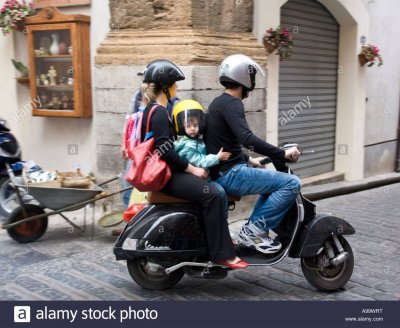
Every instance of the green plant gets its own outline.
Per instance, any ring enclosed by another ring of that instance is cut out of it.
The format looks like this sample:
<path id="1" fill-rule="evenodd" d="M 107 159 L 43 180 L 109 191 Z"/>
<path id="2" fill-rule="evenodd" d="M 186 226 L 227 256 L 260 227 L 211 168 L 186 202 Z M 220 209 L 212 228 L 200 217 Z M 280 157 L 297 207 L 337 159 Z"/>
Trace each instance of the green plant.
<path id="1" fill-rule="evenodd" d="M 29 73 L 28 68 L 28 67 L 23 64 L 23 63 L 15 61 L 16 60 L 12 59 L 12 62 L 15 68 L 20 72 L 22 77 L 27 77 Z"/>
<path id="2" fill-rule="evenodd" d="M 282 27 L 278 26 L 276 29 L 270 28 L 266 30 L 266 34 L 263 37 L 263 43 L 265 48 L 267 49 L 268 53 L 272 53 L 273 51 L 277 50 L 276 54 L 280 56 L 280 59 L 287 58 L 292 55 L 293 43 L 292 38 L 287 28 Z"/>
<path id="3" fill-rule="evenodd" d="M 8 34 L 14 30 L 23 31 L 24 29 L 23 19 L 33 14 L 34 14 L 33 3 L 27 3 L 26 0 L 22 0 L 22 3 L 18 0 L 7 0 L 3 6 L 0 10 L 0 26 L 2 29 L 4 35 Z"/>

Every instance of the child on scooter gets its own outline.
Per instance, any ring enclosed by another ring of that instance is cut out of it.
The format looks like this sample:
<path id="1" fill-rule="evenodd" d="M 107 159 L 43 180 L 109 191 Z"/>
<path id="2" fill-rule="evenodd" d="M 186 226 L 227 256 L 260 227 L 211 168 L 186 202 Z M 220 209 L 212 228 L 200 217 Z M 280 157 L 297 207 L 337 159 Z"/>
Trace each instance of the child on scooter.
<path id="1" fill-rule="evenodd" d="M 204 111 L 200 103 L 193 100 L 182 100 L 173 108 L 173 119 L 175 127 L 179 136 L 178 140 L 174 142 L 175 151 L 182 157 L 186 159 L 189 163 L 197 167 L 207 169 L 220 163 L 220 161 L 227 161 L 232 154 L 228 152 L 224 152 L 222 148 L 220 150 L 217 154 L 207 154 L 204 142 L 201 136 L 204 132 L 206 123 Z M 210 179 L 208 181 L 214 185 L 226 199 L 226 194 L 222 186 Z M 228 206 L 226 201 L 226 211 Z"/>

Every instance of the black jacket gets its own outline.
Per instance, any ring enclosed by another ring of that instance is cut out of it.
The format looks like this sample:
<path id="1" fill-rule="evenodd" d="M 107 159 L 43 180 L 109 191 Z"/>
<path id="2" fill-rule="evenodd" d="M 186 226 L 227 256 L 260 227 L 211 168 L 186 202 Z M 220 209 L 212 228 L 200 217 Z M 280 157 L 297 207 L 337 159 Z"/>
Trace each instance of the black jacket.
<path id="1" fill-rule="evenodd" d="M 207 124 L 205 136 L 205 142 L 208 153 L 216 154 L 222 147 L 225 151 L 233 153 L 229 160 L 220 162 L 220 164 L 211 168 L 211 175 L 214 179 L 218 177 L 218 172 L 224 172 L 230 169 L 234 165 L 248 162 L 249 156 L 242 151 L 242 146 L 254 152 L 273 158 L 282 159 L 285 153 L 283 150 L 268 143 L 253 134 L 248 125 L 246 120 L 244 107 L 241 100 L 227 93 L 224 93 L 213 100 L 208 109 L 207 120 Z"/>

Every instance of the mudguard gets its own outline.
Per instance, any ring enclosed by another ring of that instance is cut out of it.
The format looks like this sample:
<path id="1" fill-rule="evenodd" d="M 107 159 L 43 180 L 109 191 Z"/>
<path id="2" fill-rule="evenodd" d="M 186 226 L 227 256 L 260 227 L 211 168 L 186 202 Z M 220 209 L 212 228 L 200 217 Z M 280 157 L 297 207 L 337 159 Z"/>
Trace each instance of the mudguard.
<path id="1" fill-rule="evenodd" d="M 303 257 L 309 257 L 315 255 L 329 236 L 336 235 L 349 235 L 355 233 L 355 229 L 346 221 L 338 217 L 328 214 L 317 214 L 314 219 L 302 226 L 289 252 L 289 256 L 294 258 Z"/>
<path id="2" fill-rule="evenodd" d="M 136 257 L 149 256 L 163 257 L 186 256 L 194 256 L 206 254 L 206 247 L 203 229 L 201 225 L 200 215 L 200 211 L 192 206 L 182 205 L 183 204 L 175 205 L 169 204 L 167 205 L 150 205 L 137 214 L 126 227 L 114 246 L 113 250 L 117 260 L 131 259 Z"/>

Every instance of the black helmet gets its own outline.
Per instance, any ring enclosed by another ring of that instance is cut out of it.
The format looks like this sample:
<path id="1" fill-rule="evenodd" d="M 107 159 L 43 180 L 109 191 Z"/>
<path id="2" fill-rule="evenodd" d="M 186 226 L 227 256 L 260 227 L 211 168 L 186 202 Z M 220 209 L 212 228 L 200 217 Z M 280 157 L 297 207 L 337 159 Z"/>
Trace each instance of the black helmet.
<path id="1" fill-rule="evenodd" d="M 165 93 L 176 81 L 184 80 L 186 78 L 180 68 L 173 63 L 167 60 L 161 59 L 153 61 L 147 65 L 143 74 L 143 83 L 156 83 L 160 84 L 162 88 Z"/>

